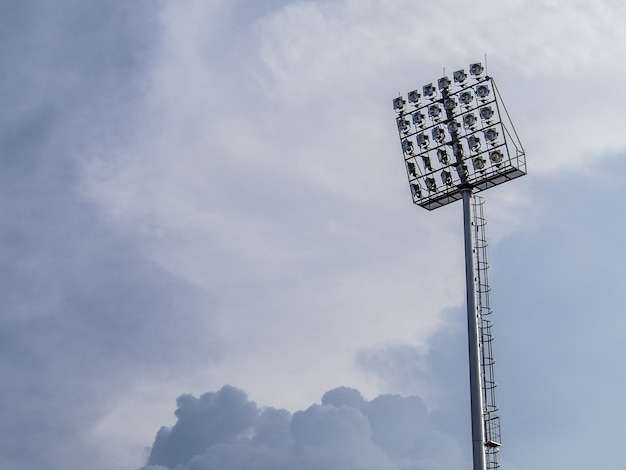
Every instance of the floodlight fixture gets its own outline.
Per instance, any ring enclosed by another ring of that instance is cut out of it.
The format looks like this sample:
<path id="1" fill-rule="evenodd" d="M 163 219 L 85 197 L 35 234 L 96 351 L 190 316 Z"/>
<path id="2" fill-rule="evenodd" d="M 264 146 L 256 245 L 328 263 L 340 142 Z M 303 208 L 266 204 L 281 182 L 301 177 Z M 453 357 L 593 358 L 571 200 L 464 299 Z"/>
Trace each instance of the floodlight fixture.
<path id="1" fill-rule="evenodd" d="M 492 118 L 494 114 L 494 112 L 491 106 L 487 106 L 480 108 L 479 112 L 480 118 L 484 120 L 488 120 Z"/>
<path id="2" fill-rule="evenodd" d="M 445 132 L 442 128 L 438 127 L 434 127 L 432 130 L 432 134 L 433 140 L 434 140 L 440 143 L 444 141 L 445 137 Z"/>
<path id="3" fill-rule="evenodd" d="M 464 105 L 469 105 L 473 99 L 473 97 L 472 93 L 468 91 L 465 91 L 460 94 L 459 98 L 460 102 Z"/>
<path id="4" fill-rule="evenodd" d="M 438 149 L 437 152 L 437 156 L 439 161 L 443 166 L 448 165 L 450 160 L 448 155 L 446 151 L 443 149 Z"/>
<path id="5" fill-rule="evenodd" d="M 418 175 L 416 171 L 416 167 L 415 163 L 411 162 L 407 162 L 407 166 L 409 174 L 414 177 L 417 177 Z"/>
<path id="6" fill-rule="evenodd" d="M 466 129 L 472 129 L 476 122 L 476 118 L 475 114 L 471 113 L 470 114 L 466 114 L 463 116 L 463 120 L 464 126 Z"/>
<path id="7" fill-rule="evenodd" d="M 399 118 L 397 121 L 398 129 L 401 133 L 407 133 L 410 129 L 410 122 L 407 120 L 403 118 Z"/>
<path id="8" fill-rule="evenodd" d="M 416 89 L 406 95 L 411 108 L 407 110 L 405 99 L 401 96 L 393 99 L 393 108 L 398 113 L 396 119 L 413 202 L 426 209 L 433 210 L 459 200 L 463 203 L 470 380 L 473 463 L 473 470 L 499 469 L 495 456 L 499 446 L 499 418 L 494 414 L 497 410 L 493 392 L 494 382 L 490 371 L 493 361 L 486 355 L 491 346 L 484 341 L 490 341 L 489 322 L 483 320 L 476 302 L 481 302 L 486 292 L 481 275 L 475 275 L 474 257 L 479 273 L 484 271 L 487 263 L 475 254 L 483 248 L 473 246 L 473 238 L 481 229 L 477 223 L 475 194 L 525 175 L 526 167 L 525 153 L 493 78 L 487 75 L 482 64 L 478 62 L 470 65 L 468 75 L 463 68 L 454 72 L 452 82 L 446 77 L 439 78 L 436 88 L 431 82 L 422 87 L 424 101 Z"/>
<path id="9" fill-rule="evenodd" d="M 470 74 L 476 77 L 482 74 L 484 69 L 481 63 L 473 63 L 475 64 L 471 64 L 469 70 L 470 70 Z"/>
<path id="10" fill-rule="evenodd" d="M 393 106 L 396 111 L 399 112 L 403 110 L 405 105 L 405 100 L 401 97 L 399 97 L 393 100 Z"/>
<path id="11" fill-rule="evenodd" d="M 441 176 L 442 182 L 444 185 L 452 185 L 453 181 L 452 182 L 452 177 L 450 172 L 446 170 L 444 170 L 441 172 Z"/>
<path id="12" fill-rule="evenodd" d="M 490 128 L 484 131 L 484 136 L 486 141 L 491 142 L 495 141 L 498 137 L 498 133 L 494 128 Z"/>
<path id="13" fill-rule="evenodd" d="M 453 74 L 453 79 L 455 83 L 459 83 L 460 84 L 466 81 L 467 76 L 464 69 L 460 69 L 462 70 L 455 71 Z"/>
<path id="14" fill-rule="evenodd" d="M 496 165 L 500 165 L 504 158 L 502 152 L 498 150 L 494 150 L 489 153 L 489 158 L 492 163 Z"/>
<path id="15" fill-rule="evenodd" d="M 433 171 L 433 166 L 432 168 L 431 160 L 429 156 L 422 156 L 422 159 L 424 164 L 424 168 L 428 171 Z"/>
<path id="16" fill-rule="evenodd" d="M 427 189 L 431 192 L 435 192 L 437 190 L 437 186 L 435 181 L 433 177 L 426 177 L 425 180 Z"/>
<path id="17" fill-rule="evenodd" d="M 460 126 L 458 122 L 458 121 L 454 120 L 449 121 L 447 125 L 448 130 L 450 133 L 451 134 L 456 132 L 459 130 Z"/>
<path id="18" fill-rule="evenodd" d="M 485 169 L 485 165 L 486 163 L 485 159 L 481 156 L 473 157 L 472 161 L 474 169 L 480 171 Z"/>
<path id="19" fill-rule="evenodd" d="M 466 181 L 468 177 L 468 170 L 467 165 L 463 164 L 455 166 L 455 168 L 459 177 L 461 181 Z"/>
<path id="20" fill-rule="evenodd" d="M 419 112 L 415 112 L 412 117 L 413 124 L 416 125 L 422 126 L 424 123 L 425 116 L 421 112 L 417 111 Z"/>
<path id="21" fill-rule="evenodd" d="M 472 135 L 467 138 L 469 149 L 473 151 L 478 151 L 480 147 L 480 141 L 479 137 L 475 135 Z"/>
<path id="22" fill-rule="evenodd" d="M 418 91 L 416 90 L 412 90 L 414 91 L 409 92 L 407 96 L 409 103 L 416 105 L 419 101 L 420 99 L 420 95 Z"/>
<path id="23" fill-rule="evenodd" d="M 419 147 L 424 148 L 428 147 L 428 140 L 429 140 L 428 136 L 422 133 L 421 133 L 416 136 L 416 141 Z"/>
<path id="24" fill-rule="evenodd" d="M 429 106 L 428 111 L 429 116 L 433 119 L 438 119 L 441 113 L 441 108 L 439 104 L 433 104 Z"/>
<path id="25" fill-rule="evenodd" d="M 443 103 L 444 107 L 445 110 L 448 111 L 452 110 L 455 108 L 456 104 L 456 100 L 453 98 L 446 98 Z"/>
<path id="26" fill-rule="evenodd" d="M 436 90 L 432 83 L 428 84 L 423 87 L 423 93 L 424 97 L 433 98 L 434 98 L 436 94 Z"/>
<path id="27" fill-rule="evenodd" d="M 479 85 L 476 89 L 476 95 L 483 100 L 486 99 L 490 92 L 489 88 L 485 85 Z"/>

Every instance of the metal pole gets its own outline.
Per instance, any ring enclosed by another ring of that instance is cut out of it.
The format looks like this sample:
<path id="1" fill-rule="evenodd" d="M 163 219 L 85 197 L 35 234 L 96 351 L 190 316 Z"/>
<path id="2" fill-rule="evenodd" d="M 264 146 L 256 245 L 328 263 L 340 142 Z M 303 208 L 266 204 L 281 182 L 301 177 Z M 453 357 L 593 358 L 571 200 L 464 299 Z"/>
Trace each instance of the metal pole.
<path id="1" fill-rule="evenodd" d="M 473 470 L 485 470 L 484 424 L 483 419 L 481 378 L 480 373 L 480 359 L 478 322 L 476 306 L 474 277 L 475 278 L 473 255 L 471 206 L 470 202 L 471 196 L 471 188 L 467 187 L 461 190 L 463 206 L 465 255 L 468 334 L 470 389 L 470 396 L 472 435 Z"/>

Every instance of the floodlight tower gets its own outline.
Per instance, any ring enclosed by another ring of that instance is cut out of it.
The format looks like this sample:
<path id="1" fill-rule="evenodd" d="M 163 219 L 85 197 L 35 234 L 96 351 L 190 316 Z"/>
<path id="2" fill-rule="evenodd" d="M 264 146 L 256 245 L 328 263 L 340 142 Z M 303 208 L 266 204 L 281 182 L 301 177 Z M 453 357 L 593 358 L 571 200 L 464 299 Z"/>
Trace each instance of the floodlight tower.
<path id="1" fill-rule="evenodd" d="M 430 211 L 461 199 L 463 206 L 466 287 L 473 461 L 473 470 L 498 469 L 497 454 L 500 443 L 499 418 L 496 414 L 491 343 L 491 322 L 484 317 L 491 312 L 488 295 L 485 223 L 483 212 L 483 199 L 474 194 L 526 174 L 525 153 L 492 77 L 488 76 L 481 63 L 470 64 L 469 75 L 463 70 L 454 71 L 452 82 L 446 75 L 439 79 L 436 86 L 431 83 L 423 86 L 421 95 L 417 89 L 409 92 L 406 100 L 401 96 L 393 100 L 393 106 L 397 114 L 396 120 L 412 196 L 414 203 Z"/>

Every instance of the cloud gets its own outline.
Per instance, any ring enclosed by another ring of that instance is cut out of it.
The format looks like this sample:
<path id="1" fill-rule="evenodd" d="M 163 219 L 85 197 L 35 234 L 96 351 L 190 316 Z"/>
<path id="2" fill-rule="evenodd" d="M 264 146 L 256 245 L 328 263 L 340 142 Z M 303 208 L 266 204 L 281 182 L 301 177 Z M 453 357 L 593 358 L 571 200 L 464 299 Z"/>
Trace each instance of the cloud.
<path id="1" fill-rule="evenodd" d="M 177 422 L 171 427 L 162 427 L 157 434 L 146 466 L 141 470 L 155 470 L 163 466 L 171 470 L 252 469 L 264 470 L 315 469 L 323 468 L 340 470 L 346 468 L 404 470 L 442 469 L 460 465 L 462 452 L 452 436 L 434 430 L 431 417 L 423 401 L 416 396 L 380 395 L 368 401 L 355 389 L 341 387 L 325 392 L 321 404 L 313 404 L 306 409 L 292 414 L 285 410 L 272 408 L 258 408 L 242 390 L 227 385 L 217 392 L 206 393 L 198 398 L 185 394 L 178 399 Z"/>

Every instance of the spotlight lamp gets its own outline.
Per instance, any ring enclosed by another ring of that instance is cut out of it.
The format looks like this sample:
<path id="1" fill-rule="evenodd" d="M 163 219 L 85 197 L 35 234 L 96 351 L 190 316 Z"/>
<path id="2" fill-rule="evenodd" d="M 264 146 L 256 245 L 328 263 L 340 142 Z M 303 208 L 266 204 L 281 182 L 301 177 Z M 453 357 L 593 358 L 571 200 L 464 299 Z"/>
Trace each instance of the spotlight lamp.
<path id="1" fill-rule="evenodd" d="M 414 113 L 412 119 L 414 125 L 416 125 L 423 126 L 425 117 L 424 114 L 423 114 L 418 111 L 419 112 Z"/>
<path id="2" fill-rule="evenodd" d="M 408 98 L 409 103 L 413 104 L 417 106 L 418 103 L 420 99 L 420 95 L 417 90 L 412 90 L 414 91 L 409 92 L 407 96 Z"/>
<path id="3" fill-rule="evenodd" d="M 498 137 L 498 133 L 494 128 L 490 128 L 486 130 L 485 129 L 484 134 L 485 140 L 489 142 L 494 142 Z"/>
<path id="4" fill-rule="evenodd" d="M 476 116 L 472 113 L 463 116 L 463 122 L 466 129 L 470 129 L 473 128 L 476 122 Z"/>
<path id="5" fill-rule="evenodd" d="M 486 163 L 485 159 L 480 156 L 476 157 L 475 156 L 472 160 L 473 166 L 475 170 L 481 171 L 485 169 L 485 165 Z"/>
<path id="6" fill-rule="evenodd" d="M 493 109 L 489 106 L 484 107 L 480 108 L 479 112 L 480 118 L 484 120 L 488 120 L 492 118 L 494 114 Z"/>
<path id="7" fill-rule="evenodd" d="M 424 148 L 428 147 L 428 136 L 423 134 L 424 133 L 421 133 L 416 136 L 416 141 L 419 147 Z"/>
<path id="8" fill-rule="evenodd" d="M 490 92 L 489 88 L 485 85 L 479 85 L 476 89 L 476 95 L 483 100 L 485 100 L 489 94 Z"/>
<path id="9" fill-rule="evenodd" d="M 453 98 L 446 98 L 443 103 L 444 107 L 445 110 L 448 111 L 452 110 L 455 108 L 456 104 L 456 100 Z"/>
<path id="10" fill-rule="evenodd" d="M 446 151 L 442 149 L 438 149 L 437 152 L 437 156 L 440 163 L 444 166 L 449 164 L 449 157 Z"/>
<path id="11" fill-rule="evenodd" d="M 425 169 L 429 171 L 433 171 L 433 169 L 430 158 L 429 156 L 422 156 L 422 158 L 424 165 Z"/>
<path id="12" fill-rule="evenodd" d="M 444 141 L 445 137 L 445 133 L 443 129 L 438 127 L 436 127 L 432 129 L 432 134 L 433 140 L 434 140 L 440 143 Z"/>
<path id="13" fill-rule="evenodd" d="M 425 180 L 427 189 L 431 192 L 435 192 L 437 190 L 437 186 L 435 181 L 434 178 L 430 177 L 426 177 Z"/>
<path id="14" fill-rule="evenodd" d="M 428 97 L 429 98 L 434 99 L 436 94 L 436 90 L 432 83 L 428 84 L 423 87 L 423 93 L 424 97 Z"/>
<path id="15" fill-rule="evenodd" d="M 475 152 L 479 150 L 481 143 L 480 145 L 480 140 L 476 135 L 472 135 L 468 137 L 468 145 L 470 149 L 470 150 L 475 151 Z"/>
<path id="16" fill-rule="evenodd" d="M 412 193 L 414 198 L 418 198 L 418 199 L 422 197 L 422 191 L 420 186 L 416 183 L 411 183 L 411 187 Z"/>
<path id="17" fill-rule="evenodd" d="M 490 161 L 494 164 L 496 165 L 500 165 L 502 163 L 503 159 L 503 154 L 499 150 L 495 150 L 490 152 L 489 157 Z"/>
<path id="18" fill-rule="evenodd" d="M 407 133 L 410 129 L 410 123 L 409 121 L 402 118 L 398 118 L 397 123 L 399 132 L 403 133 Z"/>
<path id="19" fill-rule="evenodd" d="M 460 199 L 463 188 L 470 187 L 475 193 L 526 174 L 525 153 L 507 113 L 493 78 L 487 75 L 482 63 L 474 63 L 468 68 L 455 71 L 451 78 L 445 76 L 425 85 L 416 87 L 406 95 L 395 97 L 393 103 L 398 132 L 406 164 L 410 187 L 414 203 L 431 210 Z"/>
<path id="20" fill-rule="evenodd" d="M 464 105 L 469 105 L 473 99 L 473 97 L 472 93 L 468 91 L 465 91 L 460 94 L 459 98 L 460 102 Z"/>
<path id="21" fill-rule="evenodd" d="M 460 127 L 459 123 L 455 120 L 451 120 L 448 124 L 447 127 L 450 134 L 452 134 L 458 131 Z"/>
<path id="22" fill-rule="evenodd" d="M 481 63 L 473 63 L 475 64 L 471 64 L 469 69 L 472 76 L 477 77 L 482 74 L 484 69 Z"/>
<path id="23" fill-rule="evenodd" d="M 403 111 L 405 104 L 405 102 L 403 98 L 401 97 L 399 97 L 393 100 L 393 106 L 396 111 L 399 112 Z"/>
<path id="24" fill-rule="evenodd" d="M 442 183 L 446 185 L 451 185 L 453 181 L 452 182 L 452 177 L 450 172 L 446 170 L 441 171 L 441 175 Z"/>
<path id="25" fill-rule="evenodd" d="M 439 105 L 438 104 L 434 104 L 430 106 L 429 105 L 428 112 L 429 116 L 433 119 L 437 119 L 440 115 L 441 113 L 441 109 Z"/>
<path id="26" fill-rule="evenodd" d="M 465 70 L 461 69 L 462 70 L 455 71 L 453 74 L 453 79 L 455 83 L 461 84 L 466 81 L 467 76 L 465 72 Z"/>

